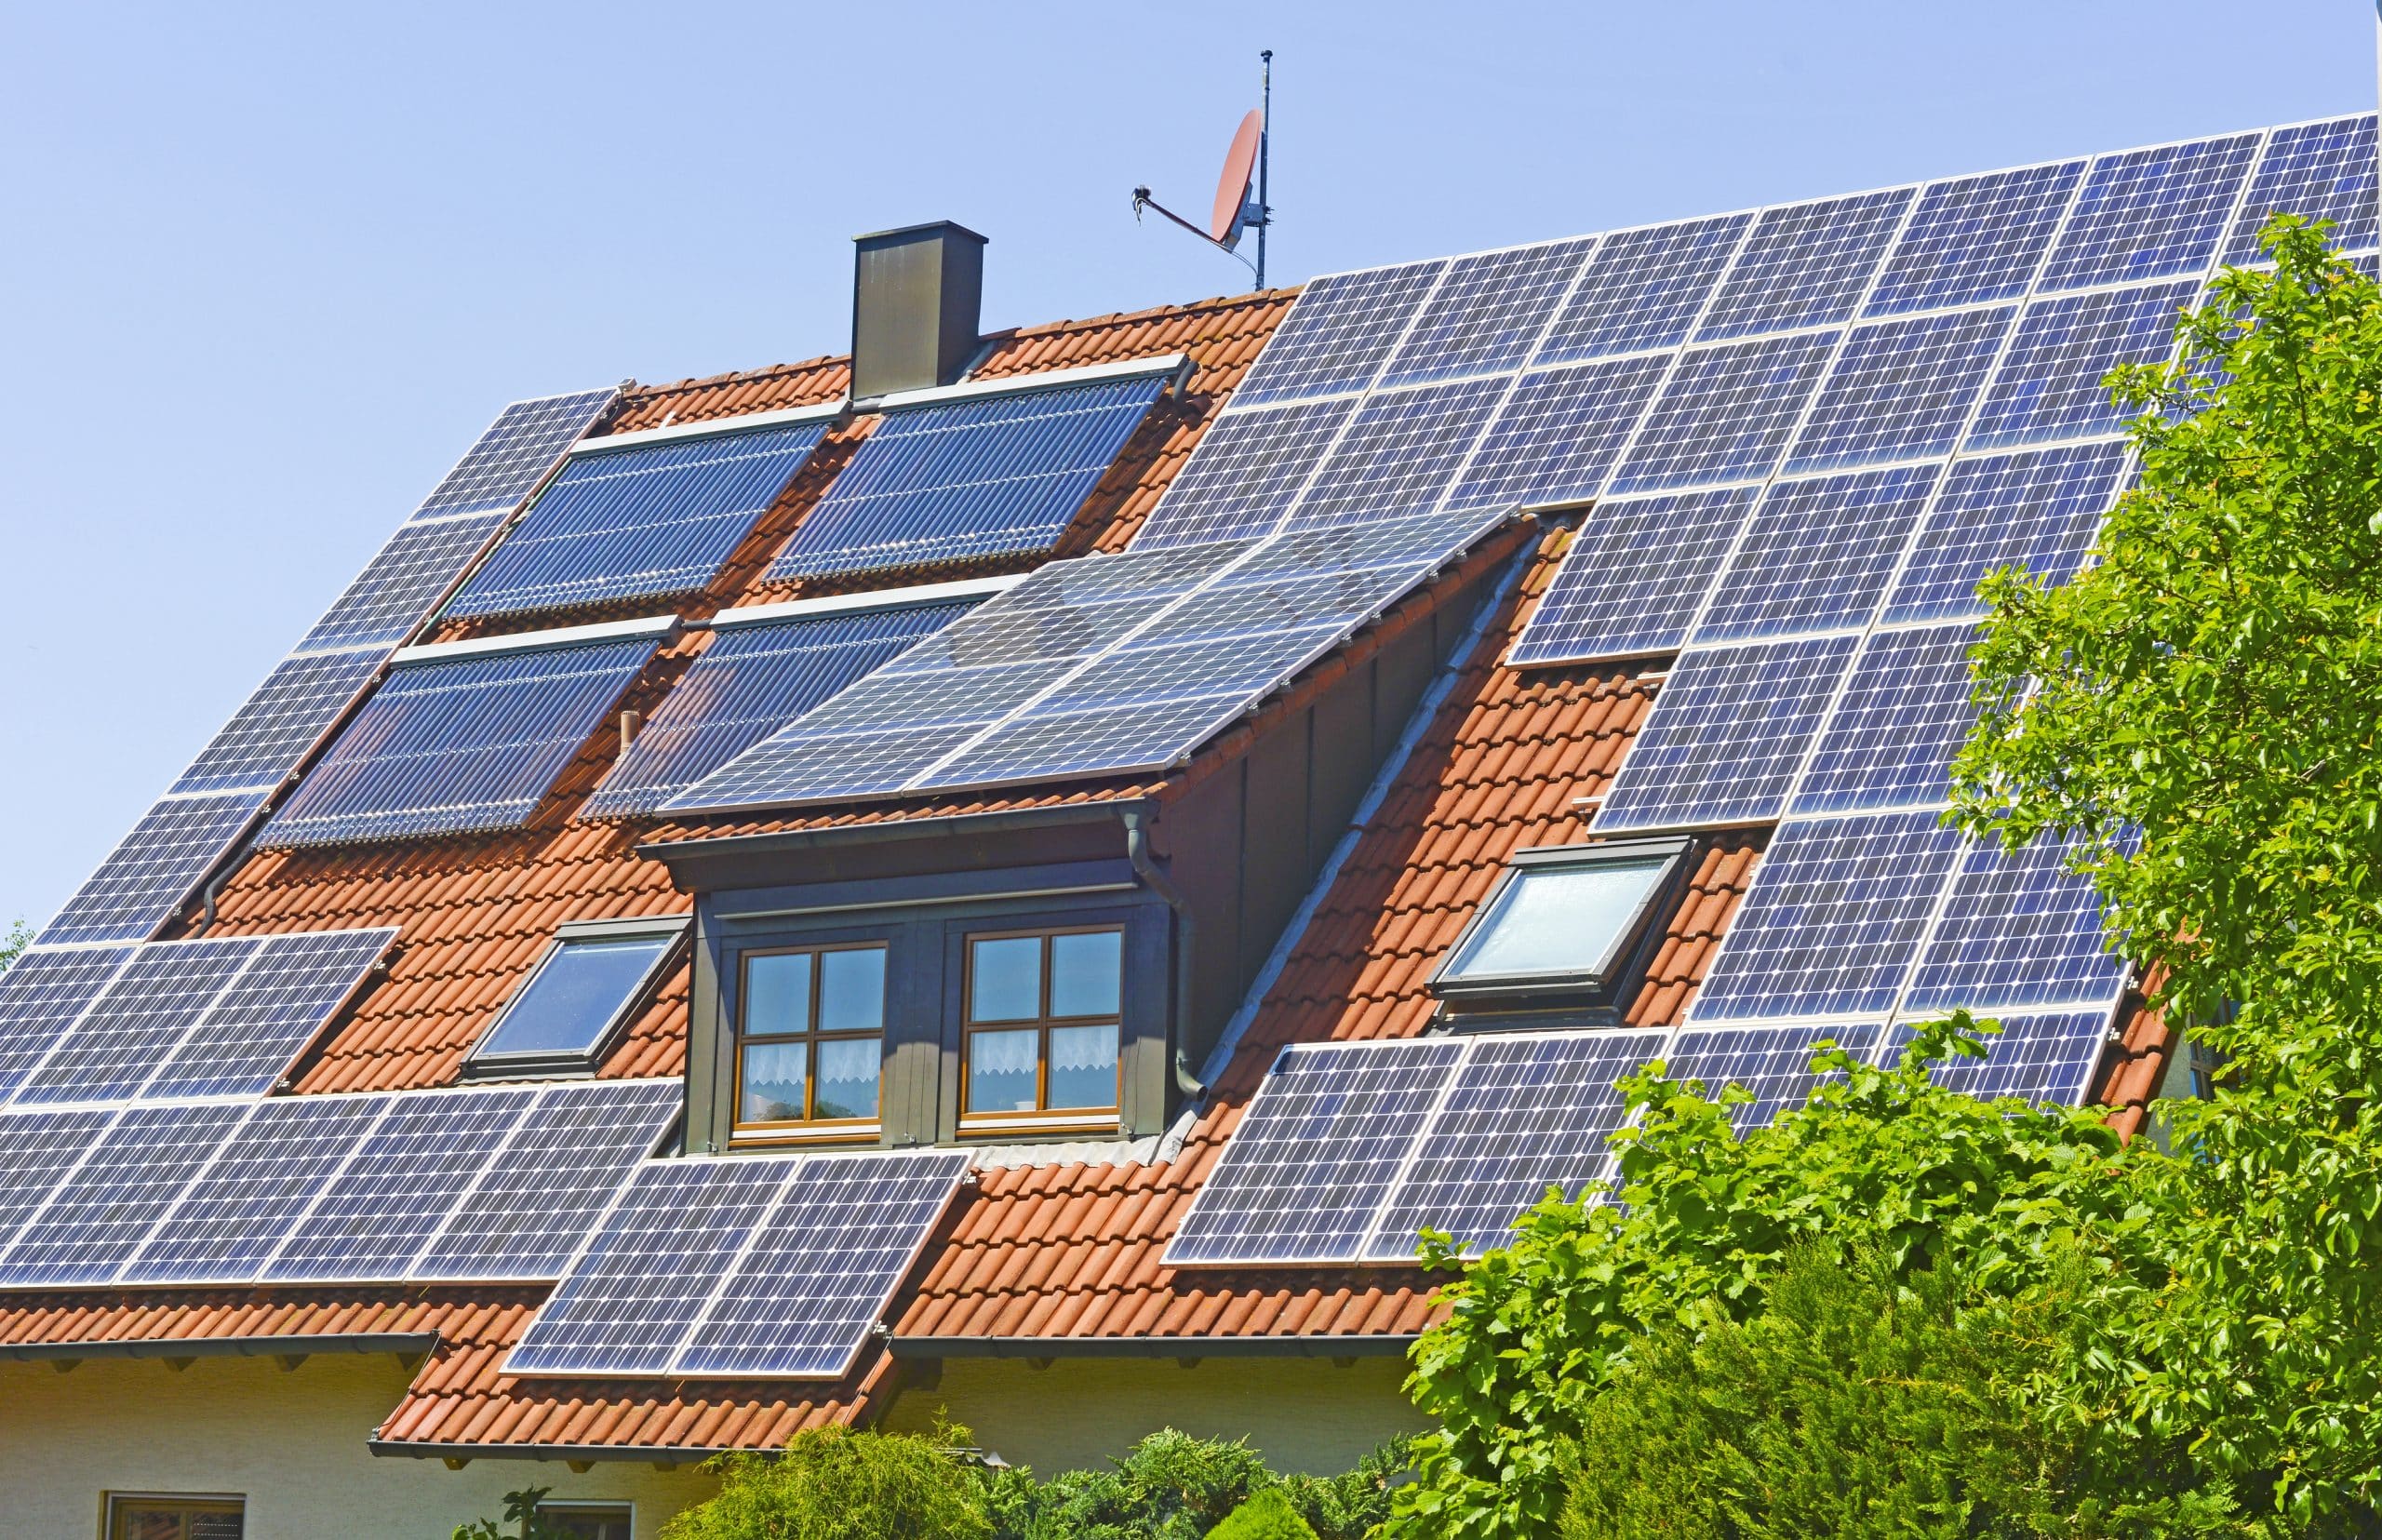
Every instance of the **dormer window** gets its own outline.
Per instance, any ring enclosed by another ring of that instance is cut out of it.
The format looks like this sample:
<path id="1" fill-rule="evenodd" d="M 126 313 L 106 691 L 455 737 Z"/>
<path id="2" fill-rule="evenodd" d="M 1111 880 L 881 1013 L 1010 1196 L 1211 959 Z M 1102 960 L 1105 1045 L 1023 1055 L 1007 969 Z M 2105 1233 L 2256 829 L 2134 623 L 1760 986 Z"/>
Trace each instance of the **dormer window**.
<path id="1" fill-rule="evenodd" d="M 865 944 L 750 951 L 743 955 L 736 1120 L 741 1133 L 813 1130 L 873 1134 L 879 1119 L 887 992 L 887 946 Z"/>
<path id="2" fill-rule="evenodd" d="M 989 1118 L 1114 1117 L 1119 1105 L 1123 931 L 1117 926 L 968 937 L 965 1117 L 970 1122 Z"/>
<path id="3" fill-rule="evenodd" d="M 1466 926 L 1430 983 L 1438 996 L 1466 1010 L 1570 1005 L 1610 1006 L 1640 971 L 1653 930 L 1650 921 L 1675 887 L 1691 841 L 1677 837 L 1524 850 L 1515 853 L 1490 895 Z"/>
<path id="4" fill-rule="evenodd" d="M 685 918 L 568 924 L 466 1061 L 465 1075 L 482 1078 L 591 1075 L 639 1007 L 648 1000 L 662 965 L 677 952 L 688 927 Z"/>

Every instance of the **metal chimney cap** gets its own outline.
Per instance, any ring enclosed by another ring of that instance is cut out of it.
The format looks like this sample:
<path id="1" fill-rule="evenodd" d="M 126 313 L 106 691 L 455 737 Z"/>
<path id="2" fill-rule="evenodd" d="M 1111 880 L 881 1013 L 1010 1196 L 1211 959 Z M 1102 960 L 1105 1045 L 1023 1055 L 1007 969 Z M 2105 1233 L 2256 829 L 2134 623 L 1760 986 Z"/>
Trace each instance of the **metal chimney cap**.
<path id="1" fill-rule="evenodd" d="M 964 236 L 987 245 L 990 238 L 950 220 L 928 221 L 858 234 L 851 238 L 857 243 L 878 242 L 930 234 L 947 234 Z"/>

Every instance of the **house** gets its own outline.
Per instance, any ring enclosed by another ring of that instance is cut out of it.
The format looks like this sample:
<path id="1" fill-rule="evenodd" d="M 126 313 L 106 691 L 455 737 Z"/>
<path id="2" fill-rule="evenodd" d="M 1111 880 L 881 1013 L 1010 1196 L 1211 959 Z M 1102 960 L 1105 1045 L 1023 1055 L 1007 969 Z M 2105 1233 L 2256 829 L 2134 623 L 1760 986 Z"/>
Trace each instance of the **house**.
<path id="1" fill-rule="evenodd" d="M 1622 1115 L 1613 1081 L 1645 1060 L 1753 1091 L 1747 1122 L 1804 1096 L 1815 1042 L 1890 1054 L 1907 1022 L 1966 1004 L 2008 1026 L 1969 1089 L 2103 1105 L 2130 1132 L 2191 1073 L 2051 849 L 2004 858 L 1939 826 L 1947 757 L 1966 729 L 1975 580 L 2006 562 L 2072 572 L 2130 466 L 2100 376 L 2170 348 L 2172 319 L 2276 208 L 2334 219 L 2345 250 L 2377 247 L 2371 114 L 1328 277 L 1295 289 L 982 334 L 983 237 L 943 223 L 859 240 L 851 353 L 760 371 L 524 401 L 508 408 L 0 982 L 0 1486 L 14 1533 L 201 1538 L 440 1533 L 530 1484 L 586 1535 L 643 1536 L 710 1489 L 702 1461 L 835 1423 L 926 1428 L 946 1409 L 1003 1457 L 1047 1470 L 1095 1463 L 1159 1426 L 1248 1436 L 1279 1467 L 1333 1469 L 1419 1420 L 1399 1391 L 1403 1352 L 1436 1316 L 1418 1227 L 1488 1245 L 1546 1186 L 1594 1181 Z"/>

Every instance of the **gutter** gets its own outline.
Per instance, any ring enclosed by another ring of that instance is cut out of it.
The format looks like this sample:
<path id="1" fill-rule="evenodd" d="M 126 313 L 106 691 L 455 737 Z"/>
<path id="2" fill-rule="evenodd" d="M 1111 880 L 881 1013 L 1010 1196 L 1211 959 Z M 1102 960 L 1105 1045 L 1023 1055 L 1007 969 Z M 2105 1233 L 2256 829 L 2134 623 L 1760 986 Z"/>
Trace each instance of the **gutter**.
<path id="1" fill-rule="evenodd" d="M 437 1332 L 428 1332 L 197 1338 L 144 1338 L 0 1346 L 0 1359 L 22 1361 L 106 1359 L 166 1359 L 228 1357 L 251 1358 L 294 1358 L 318 1355 L 423 1354 L 437 1348 L 442 1340 Z"/>
<path id="2" fill-rule="evenodd" d="M 1127 858 L 1135 874 L 1168 904 L 1174 916 L 1179 940 L 1177 965 L 1174 971 L 1175 993 L 1173 1032 L 1177 1043 L 1172 1059 L 1172 1073 L 1176 1088 L 1192 1100 L 1205 1096 L 1207 1084 L 1192 1073 L 1184 1044 L 1191 1028 L 1194 996 L 1192 986 L 1197 924 L 1187 897 L 1153 861 L 1148 850 L 1148 811 L 1145 804 L 1136 804 L 1121 809 L 1118 815 L 1127 834 Z"/>
<path id="3" fill-rule="evenodd" d="M 683 1464 L 699 1464 L 731 1450 L 729 1446 L 701 1447 L 646 1445 L 641 1446 L 387 1441 L 372 1437 L 366 1439 L 366 1449 L 374 1456 L 391 1458 L 441 1459 L 457 1468 L 476 1459 L 505 1459 L 569 1462 L 578 1466 L 596 1462 L 638 1462 L 664 1467 Z"/>
<path id="4" fill-rule="evenodd" d="M 978 1358 L 1047 1360 L 1056 1359 L 1344 1358 L 1404 1356 L 1420 1338 L 1419 1333 L 1244 1337 L 1077 1337 L 894 1336 L 887 1346 L 897 1359 Z"/>

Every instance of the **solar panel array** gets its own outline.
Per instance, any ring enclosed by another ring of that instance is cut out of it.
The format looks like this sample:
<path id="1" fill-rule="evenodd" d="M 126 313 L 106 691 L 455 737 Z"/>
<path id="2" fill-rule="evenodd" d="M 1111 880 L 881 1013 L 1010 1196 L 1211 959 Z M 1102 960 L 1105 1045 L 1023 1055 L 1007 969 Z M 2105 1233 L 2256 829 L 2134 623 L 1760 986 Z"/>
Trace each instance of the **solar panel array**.
<path id="1" fill-rule="evenodd" d="M 568 1254 L 674 1121 L 681 1100 L 676 1081 L 609 1081 L 569 1086 L 161 1102 L 66 1109 L 5 1109 L 0 1118 L 0 1287 L 355 1281 L 542 1280 L 558 1278 Z"/>

